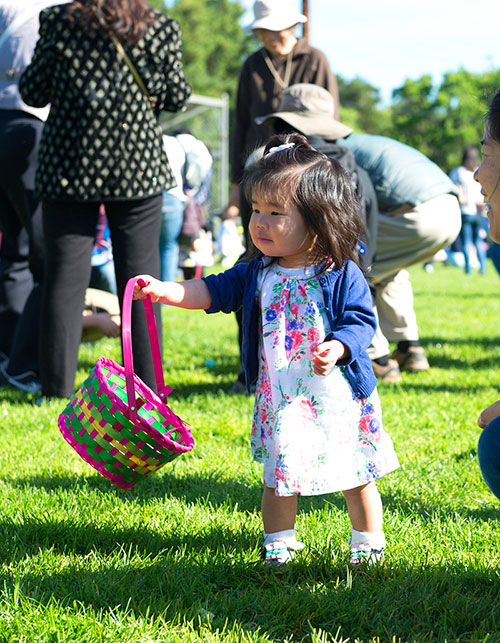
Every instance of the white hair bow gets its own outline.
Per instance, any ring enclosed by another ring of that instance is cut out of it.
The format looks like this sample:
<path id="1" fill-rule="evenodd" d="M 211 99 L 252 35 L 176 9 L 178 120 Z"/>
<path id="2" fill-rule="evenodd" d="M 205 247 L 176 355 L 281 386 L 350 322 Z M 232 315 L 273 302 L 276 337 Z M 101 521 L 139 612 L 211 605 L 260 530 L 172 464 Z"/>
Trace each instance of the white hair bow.
<path id="1" fill-rule="evenodd" d="M 266 156 L 278 152 L 280 152 L 286 149 L 292 148 L 296 145 L 295 144 L 294 142 L 288 142 L 290 143 L 285 143 L 271 148 L 267 151 Z"/>

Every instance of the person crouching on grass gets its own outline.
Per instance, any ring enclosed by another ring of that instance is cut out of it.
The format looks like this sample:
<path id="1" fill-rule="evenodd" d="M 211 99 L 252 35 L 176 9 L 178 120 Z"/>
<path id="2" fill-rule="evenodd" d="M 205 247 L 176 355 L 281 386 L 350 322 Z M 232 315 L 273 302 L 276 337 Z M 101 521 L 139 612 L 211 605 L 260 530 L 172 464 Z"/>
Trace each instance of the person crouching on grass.
<path id="1" fill-rule="evenodd" d="M 257 383 L 250 445 L 254 459 L 264 464 L 262 510 L 264 531 L 263 556 L 268 565 L 288 563 L 305 545 L 296 538 L 297 495 L 317 495 L 343 490 L 351 522 L 350 563 L 381 561 L 386 542 L 382 527 L 382 504 L 375 480 L 400 466 L 389 435 L 383 430 L 380 404 L 371 363 L 366 351 L 376 328 L 369 288 L 356 262 L 358 240 L 361 233 L 351 181 L 339 164 L 312 148 L 305 137 L 295 133 L 270 138 L 263 157 L 246 170 L 243 187 L 251 199 L 253 209 L 249 229 L 256 256 L 248 263 L 241 263 L 219 274 L 180 283 L 162 282 L 145 275 L 139 275 L 148 285 L 134 288 L 136 300 L 150 296 L 152 301 L 183 308 L 229 313 L 243 307 L 243 362 L 248 386 Z"/>
<path id="2" fill-rule="evenodd" d="M 484 202 L 488 204 L 489 234 L 493 242 L 500 243 L 500 90 L 498 90 L 491 101 L 487 117 L 485 133 L 482 142 L 482 162 L 475 172 L 474 177 L 480 184 Z M 500 500 L 500 400 L 497 400 L 481 412 L 477 421 L 479 427 L 483 429 L 478 444 L 478 459 L 482 475 L 488 487 L 496 497 Z"/>

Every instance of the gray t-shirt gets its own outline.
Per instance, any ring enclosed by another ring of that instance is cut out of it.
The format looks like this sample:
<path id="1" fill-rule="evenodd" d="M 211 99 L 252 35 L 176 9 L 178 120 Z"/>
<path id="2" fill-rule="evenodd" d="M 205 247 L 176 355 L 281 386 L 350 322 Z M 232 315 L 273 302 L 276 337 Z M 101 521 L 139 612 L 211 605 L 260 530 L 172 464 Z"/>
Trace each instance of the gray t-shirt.
<path id="1" fill-rule="evenodd" d="M 50 107 L 37 108 L 26 105 L 22 100 L 19 94 L 18 84 L 21 75 L 30 62 L 39 34 L 39 14 L 44 8 L 59 4 L 64 4 L 69 0 L 2 0 L 0 7 L 0 110 L 19 110 L 33 114 L 42 120 L 46 120 Z"/>

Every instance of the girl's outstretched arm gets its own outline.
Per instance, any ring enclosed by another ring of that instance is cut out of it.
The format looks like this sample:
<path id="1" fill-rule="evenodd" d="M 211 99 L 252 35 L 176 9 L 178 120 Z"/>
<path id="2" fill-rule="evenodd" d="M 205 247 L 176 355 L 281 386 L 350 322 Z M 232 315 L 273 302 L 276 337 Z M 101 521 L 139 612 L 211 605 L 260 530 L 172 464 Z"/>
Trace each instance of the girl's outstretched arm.
<path id="1" fill-rule="evenodd" d="M 153 303 L 158 302 L 187 309 L 206 309 L 210 307 L 212 298 L 209 290 L 205 283 L 202 279 L 196 279 L 179 282 L 163 282 L 148 275 L 137 275 L 136 280 L 142 279 L 146 285 L 142 287 L 135 283 L 133 299 L 143 299 L 149 295 Z"/>

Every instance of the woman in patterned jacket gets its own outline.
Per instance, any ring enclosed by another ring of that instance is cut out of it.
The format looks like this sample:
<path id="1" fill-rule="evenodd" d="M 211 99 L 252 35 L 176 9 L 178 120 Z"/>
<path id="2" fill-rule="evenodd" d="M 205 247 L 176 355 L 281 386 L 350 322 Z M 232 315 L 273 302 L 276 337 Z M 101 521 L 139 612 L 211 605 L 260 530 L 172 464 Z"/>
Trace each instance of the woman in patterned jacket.
<path id="1" fill-rule="evenodd" d="M 113 247 L 118 294 L 121 301 L 126 281 L 134 275 L 143 272 L 159 275 L 159 239 L 162 193 L 175 185 L 162 143 L 161 129 L 156 118 L 161 110 L 176 112 L 184 106 L 191 92 L 182 72 L 179 24 L 167 16 L 149 8 L 144 0 L 74 0 L 70 4 L 55 6 L 40 12 L 40 35 L 32 61 L 20 80 L 20 93 L 27 104 L 39 107 L 51 103 L 51 109 L 40 145 L 36 187 L 42 199 L 44 232 L 46 248 L 45 283 L 42 305 L 40 367 L 42 394 L 48 397 L 67 397 L 73 394 L 85 290 L 90 278 L 92 248 L 100 205 L 105 204 Z M 154 375 L 149 355 L 149 339 L 144 317 L 140 309 L 132 321 L 135 371 L 149 386 L 154 386 Z"/>

